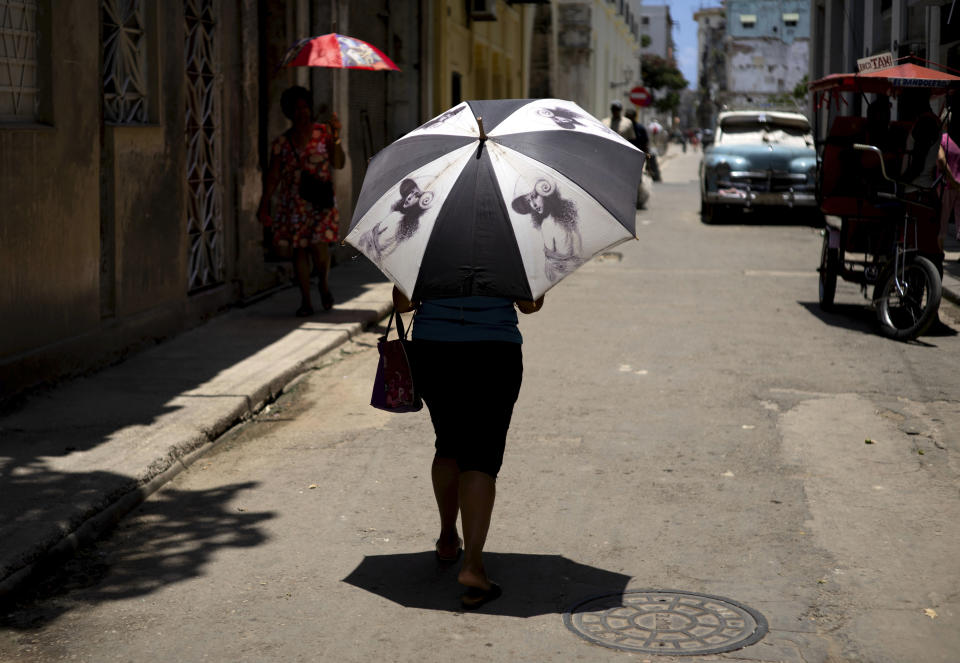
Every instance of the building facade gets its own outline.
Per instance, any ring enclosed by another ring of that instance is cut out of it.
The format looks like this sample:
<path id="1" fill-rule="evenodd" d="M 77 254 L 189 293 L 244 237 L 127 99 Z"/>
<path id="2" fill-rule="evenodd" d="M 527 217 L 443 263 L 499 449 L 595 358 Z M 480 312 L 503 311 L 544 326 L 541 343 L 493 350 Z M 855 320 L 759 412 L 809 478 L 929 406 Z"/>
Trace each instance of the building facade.
<path id="1" fill-rule="evenodd" d="M 628 104 L 629 89 L 641 83 L 640 64 L 640 4 L 635 0 L 606 0 L 578 1 L 560 0 L 551 3 L 556 29 L 556 72 L 551 96 L 572 100 L 597 117 L 603 117 L 609 113 L 609 103 L 613 98 Z"/>
<path id="2" fill-rule="evenodd" d="M 729 107 L 750 107 L 781 106 L 809 73 L 810 33 L 810 4 L 805 0 L 726 0 L 726 52 L 727 90 L 723 103 Z"/>
<path id="3" fill-rule="evenodd" d="M 812 43 L 809 66 L 811 79 L 816 79 L 829 74 L 856 71 L 858 59 L 871 55 L 888 52 L 896 58 L 912 55 L 947 67 L 953 70 L 960 70 L 960 7 L 954 7 L 952 0 L 859 0 L 852 2 L 837 0 L 813 0 L 811 27 Z M 866 112 L 862 98 L 849 94 L 846 102 L 859 112 Z M 955 13 L 951 19 L 951 8 Z M 826 121 L 826 113 L 821 120 Z"/>
<path id="4" fill-rule="evenodd" d="M 642 5 L 640 10 L 641 35 L 648 37 L 649 43 L 643 47 L 643 52 L 653 54 L 668 60 L 675 59 L 675 45 L 673 39 L 673 23 L 669 5 Z"/>
<path id="5" fill-rule="evenodd" d="M 289 280 L 279 263 L 271 263 L 256 214 L 270 141 L 288 126 L 279 109 L 279 93 L 294 82 L 312 88 L 320 119 L 338 112 L 351 165 L 336 174 L 335 185 L 345 231 L 368 156 L 425 119 L 422 20 L 429 1 L 351 3 L 347 0 L 184 0 L 175 4 L 153 0 L 0 0 L 0 211 L 0 357 L 0 400 L 33 386 L 114 362 L 129 352 L 194 326 L 222 309 Z M 391 74 L 277 67 L 283 54 L 296 39 L 333 31 L 351 34 L 380 46 L 403 70 Z"/>
<path id="6" fill-rule="evenodd" d="M 697 126 L 707 129 L 714 129 L 716 116 L 721 109 L 728 90 L 726 64 L 726 11 L 721 6 L 698 10 L 693 17 L 697 24 L 697 55 L 698 71 L 697 75 L 696 120 Z"/>
<path id="7" fill-rule="evenodd" d="M 441 0 L 430 3 L 427 20 L 431 33 L 426 41 L 430 49 L 433 68 L 429 91 L 430 117 L 467 99 L 522 98 L 528 96 L 531 38 L 535 13 L 532 7 L 522 3 L 507 3 L 502 0 L 468 3 L 452 0 Z"/>

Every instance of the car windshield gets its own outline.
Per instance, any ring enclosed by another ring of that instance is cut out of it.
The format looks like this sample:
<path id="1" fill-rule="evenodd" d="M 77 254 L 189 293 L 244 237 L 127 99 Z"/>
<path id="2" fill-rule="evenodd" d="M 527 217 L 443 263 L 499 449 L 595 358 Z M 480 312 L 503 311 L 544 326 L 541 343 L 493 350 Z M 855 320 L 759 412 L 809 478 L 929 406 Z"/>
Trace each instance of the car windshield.
<path id="1" fill-rule="evenodd" d="M 783 118 L 773 117 L 761 114 L 754 116 L 736 116 L 725 119 L 721 124 L 721 132 L 720 143 L 727 144 L 780 144 L 801 147 L 812 146 L 811 128 L 804 118 Z"/>

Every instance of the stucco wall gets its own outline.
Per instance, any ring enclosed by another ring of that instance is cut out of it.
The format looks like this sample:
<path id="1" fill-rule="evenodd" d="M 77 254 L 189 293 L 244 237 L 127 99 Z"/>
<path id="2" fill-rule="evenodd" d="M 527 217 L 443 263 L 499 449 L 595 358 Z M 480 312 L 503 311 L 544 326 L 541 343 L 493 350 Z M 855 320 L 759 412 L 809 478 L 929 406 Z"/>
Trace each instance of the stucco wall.
<path id="1" fill-rule="evenodd" d="M 431 54 L 434 58 L 434 86 L 433 112 L 438 113 L 458 102 L 453 97 L 452 77 L 455 72 L 461 75 L 460 100 L 494 98 L 520 98 L 526 96 L 528 80 L 527 74 L 528 64 L 524 58 L 524 15 L 530 10 L 521 5 L 510 6 L 501 0 L 496 1 L 496 21 L 469 21 L 465 3 L 452 0 L 442 0 L 433 12 L 435 37 Z"/>
<path id="2" fill-rule="evenodd" d="M 728 52 L 729 90 L 734 94 L 741 95 L 753 93 L 760 94 L 790 93 L 808 72 L 809 60 L 809 41 L 805 39 L 786 44 L 778 40 L 745 40 L 731 43 Z"/>
<path id="3" fill-rule="evenodd" d="M 602 0 L 593 0 L 589 2 L 572 2 L 562 1 L 557 4 L 558 64 L 556 78 L 556 96 L 574 101 L 597 117 L 608 115 L 610 99 L 618 98 L 626 105 L 629 90 L 640 81 L 639 42 L 626 25 L 623 15 L 617 13 L 616 6 Z"/>
<path id="4" fill-rule="evenodd" d="M 33 385 L 103 365 L 136 348 L 187 329 L 241 297 L 273 284 L 263 262 L 259 227 L 254 216 L 260 181 L 257 153 L 259 54 L 257 48 L 257 0 L 221 0 L 213 40 L 222 92 L 218 97 L 220 159 L 216 170 L 221 196 L 223 269 L 221 281 L 201 291 L 188 292 L 189 241 L 186 223 L 187 153 L 185 135 L 185 33 L 182 3 L 145 3 L 149 113 L 147 124 L 117 126 L 101 122 L 102 85 L 100 3 L 96 0 L 45 3 L 43 13 L 49 20 L 49 33 L 41 32 L 41 43 L 50 50 L 51 66 L 40 84 L 41 94 L 50 95 L 40 106 L 51 108 L 46 126 L 0 125 L 0 278 L 5 285 L 0 294 L 0 400 Z"/>
<path id="5" fill-rule="evenodd" d="M 98 108 L 100 94 L 99 43 L 88 36 L 99 34 L 99 3 L 95 0 L 80 0 L 60 4 L 51 17 L 49 40 L 52 64 L 50 81 L 42 85 L 43 94 L 52 95 L 52 114 L 50 126 L 30 127 L 11 124 L 0 125 L 0 284 L 0 360 L 73 334 L 95 328 L 99 322 L 99 169 L 100 147 Z"/>

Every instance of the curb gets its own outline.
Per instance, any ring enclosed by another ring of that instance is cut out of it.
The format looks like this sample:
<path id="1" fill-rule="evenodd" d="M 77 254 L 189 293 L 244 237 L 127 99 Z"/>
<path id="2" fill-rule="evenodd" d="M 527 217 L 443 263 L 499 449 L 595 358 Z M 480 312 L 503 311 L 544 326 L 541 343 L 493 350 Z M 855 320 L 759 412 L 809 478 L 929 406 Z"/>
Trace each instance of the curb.
<path id="1" fill-rule="evenodd" d="M 82 521 L 61 536 L 39 543 L 33 551 L 27 553 L 32 559 L 0 580 L 0 607 L 12 603 L 30 582 L 48 573 L 58 564 L 74 555 L 79 549 L 92 543 L 112 528 L 125 516 L 140 505 L 150 496 L 216 446 L 224 434 L 243 421 L 250 418 L 279 397 L 288 386 L 307 371 L 316 360 L 332 351 L 385 318 L 393 308 L 392 302 L 384 301 L 366 320 L 352 323 L 313 353 L 260 384 L 253 384 L 244 397 L 243 403 L 211 423 L 198 441 L 196 435 L 179 438 L 168 444 L 165 453 L 154 460 L 146 471 L 150 473 L 129 490 L 106 498 L 104 506 L 92 507 L 89 512 L 81 516 Z"/>

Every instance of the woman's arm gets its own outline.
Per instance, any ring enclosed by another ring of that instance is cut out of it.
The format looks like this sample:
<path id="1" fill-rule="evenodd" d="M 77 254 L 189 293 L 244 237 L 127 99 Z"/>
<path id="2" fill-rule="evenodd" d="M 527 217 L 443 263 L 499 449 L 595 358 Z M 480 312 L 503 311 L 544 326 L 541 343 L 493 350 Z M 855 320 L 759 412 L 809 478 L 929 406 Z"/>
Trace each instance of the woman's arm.
<path id="1" fill-rule="evenodd" d="M 331 114 L 332 146 L 332 165 L 334 169 L 342 169 L 345 164 L 345 154 L 340 141 L 340 134 L 341 124 L 335 112 Z"/>
<path id="2" fill-rule="evenodd" d="M 279 183 L 282 169 L 281 160 L 276 154 L 271 157 L 268 172 L 264 181 L 262 194 L 257 214 L 259 220 L 266 226 L 270 226 L 272 221 L 269 215 L 269 205 Z"/>
<path id="3" fill-rule="evenodd" d="M 952 189 L 960 189 L 960 184 L 954 176 L 948 164 L 945 151 L 941 145 L 938 152 L 937 165 L 940 172 L 944 174 L 945 181 L 948 187 Z"/>
<path id="4" fill-rule="evenodd" d="M 395 309 L 397 313 L 404 313 L 413 310 L 415 307 L 413 303 L 394 285 L 392 295 Z"/>
<path id="5" fill-rule="evenodd" d="M 531 314 L 537 312 L 542 308 L 544 301 L 544 296 L 542 296 L 535 301 L 525 300 L 520 300 L 516 301 L 516 305 L 521 312 L 525 314 Z"/>

